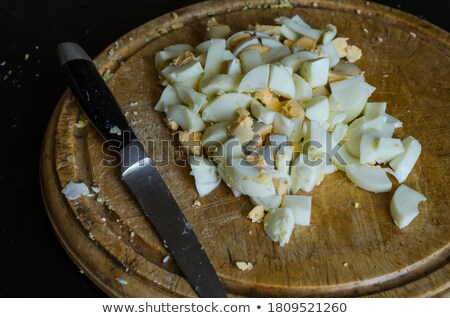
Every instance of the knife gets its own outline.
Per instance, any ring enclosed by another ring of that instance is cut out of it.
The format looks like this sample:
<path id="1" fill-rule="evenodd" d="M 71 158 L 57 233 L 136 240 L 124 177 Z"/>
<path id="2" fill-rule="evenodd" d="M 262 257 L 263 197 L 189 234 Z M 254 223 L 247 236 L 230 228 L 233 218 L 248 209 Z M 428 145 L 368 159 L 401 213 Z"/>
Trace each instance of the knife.
<path id="1" fill-rule="evenodd" d="M 67 42 L 58 45 L 57 50 L 63 72 L 76 99 L 90 121 L 104 139 L 115 146 L 119 145 L 121 156 L 121 173 L 122 179 L 139 203 L 144 213 L 153 225 L 164 244 L 175 260 L 185 277 L 199 297 L 226 297 L 226 293 L 211 263 L 192 229 L 163 180 L 157 171 L 142 145 L 137 139 L 124 116 L 117 102 L 92 61 L 83 49 L 75 43 Z"/>

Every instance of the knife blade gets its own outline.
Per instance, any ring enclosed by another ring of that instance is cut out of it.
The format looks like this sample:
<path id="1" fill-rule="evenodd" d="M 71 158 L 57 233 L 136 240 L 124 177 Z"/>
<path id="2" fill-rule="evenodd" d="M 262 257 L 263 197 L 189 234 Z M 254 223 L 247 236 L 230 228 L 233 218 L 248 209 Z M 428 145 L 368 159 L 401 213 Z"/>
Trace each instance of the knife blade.
<path id="1" fill-rule="evenodd" d="M 63 72 L 78 103 L 93 125 L 104 139 L 120 149 L 121 159 L 121 173 L 122 179 L 140 205 L 144 213 L 154 227 L 166 247 L 170 252 L 185 277 L 199 297 L 226 297 L 226 293 L 211 263 L 187 220 L 149 157 L 146 153 L 143 146 L 137 139 L 124 116 L 116 100 L 90 58 L 80 46 L 71 42 L 66 42 L 58 45 L 57 50 Z"/>

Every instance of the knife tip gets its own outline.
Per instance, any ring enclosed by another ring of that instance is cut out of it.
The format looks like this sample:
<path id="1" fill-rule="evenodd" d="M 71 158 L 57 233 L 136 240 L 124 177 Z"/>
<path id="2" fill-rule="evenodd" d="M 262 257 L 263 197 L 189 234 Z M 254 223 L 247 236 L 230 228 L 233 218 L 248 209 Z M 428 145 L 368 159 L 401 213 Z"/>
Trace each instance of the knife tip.
<path id="1" fill-rule="evenodd" d="M 64 65 L 66 62 L 79 59 L 91 61 L 90 57 L 87 54 L 79 45 L 73 42 L 62 42 L 64 43 L 60 43 L 57 47 L 57 52 L 59 59 L 61 65 Z"/>

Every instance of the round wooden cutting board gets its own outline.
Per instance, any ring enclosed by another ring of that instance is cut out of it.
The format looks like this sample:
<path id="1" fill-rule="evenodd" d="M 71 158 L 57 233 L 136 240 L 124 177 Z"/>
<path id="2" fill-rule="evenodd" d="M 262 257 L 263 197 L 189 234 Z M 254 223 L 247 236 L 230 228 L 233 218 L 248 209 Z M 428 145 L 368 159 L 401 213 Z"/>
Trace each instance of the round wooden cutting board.
<path id="1" fill-rule="evenodd" d="M 291 1 L 294 8 L 275 9 L 263 8 L 257 4 L 275 2 L 274 1 L 215 1 L 200 3 L 177 11 L 178 19 L 168 14 L 147 23 L 125 35 L 105 50 L 95 61 L 102 73 L 109 69 L 114 75 L 108 83 L 140 140 L 147 141 L 147 150 L 159 164 L 158 169 L 200 240 L 230 295 L 238 297 L 370 296 L 381 297 L 443 296 L 450 288 L 450 218 L 448 201 L 450 132 L 450 37 L 448 33 L 422 20 L 397 10 L 364 1 L 316 1 Z M 377 88 L 370 101 L 387 101 L 387 111 L 405 124 L 397 133 L 398 139 L 413 135 L 423 145 L 423 152 L 405 184 L 424 194 L 428 200 L 420 205 L 420 215 L 407 227 L 400 231 L 391 220 L 389 206 L 392 193 L 373 194 L 353 186 L 341 172 L 330 175 L 312 192 L 313 202 L 311 227 L 296 227 L 289 243 L 283 247 L 271 241 L 264 233 L 262 224 L 250 222 L 245 216 L 252 207 L 247 198 L 235 198 L 224 184 L 205 197 L 200 198 L 201 206 L 192 207 L 197 195 L 190 171 L 164 141 L 173 139 L 160 114 L 152 109 L 162 91 L 154 65 L 155 53 L 169 45 L 179 43 L 197 44 L 202 41 L 206 22 L 212 13 L 219 22 L 230 25 L 233 32 L 247 28 L 248 24 L 272 24 L 274 17 L 299 15 L 314 27 L 322 28 L 328 23 L 336 24 L 339 36 L 346 36 L 363 51 L 363 58 L 356 63 L 365 73 L 367 81 Z M 41 167 L 42 189 L 51 222 L 61 242 L 74 261 L 90 279 L 109 295 L 121 297 L 196 297 L 172 260 L 162 261 L 168 253 L 134 200 L 120 180 L 119 169 L 105 165 L 107 158 L 102 152 L 102 141 L 91 125 L 78 129 L 75 125 L 82 113 L 68 90 L 58 104 L 48 128 L 43 148 Z M 60 190 L 70 181 L 81 182 L 101 189 L 97 195 L 68 202 Z M 250 262 L 255 266 L 251 271 L 240 271 L 235 265 L 236 260 Z M 185 26 L 174 31 L 171 25 L 179 22 Z M 170 159 L 167 165 L 163 159 L 168 155 Z"/>

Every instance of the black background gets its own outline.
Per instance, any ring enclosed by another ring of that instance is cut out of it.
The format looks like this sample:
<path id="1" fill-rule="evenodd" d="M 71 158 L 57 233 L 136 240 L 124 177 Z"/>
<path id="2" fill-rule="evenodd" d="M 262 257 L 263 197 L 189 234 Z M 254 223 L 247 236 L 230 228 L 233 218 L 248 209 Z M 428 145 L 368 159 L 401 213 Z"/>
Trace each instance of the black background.
<path id="1" fill-rule="evenodd" d="M 1 194 L 0 227 L 0 297 L 102 297 L 106 295 L 81 273 L 62 248 L 52 230 L 42 201 L 39 183 L 39 161 L 41 145 L 45 130 L 53 109 L 66 87 L 56 59 L 55 50 L 57 43 L 65 41 L 78 42 L 91 56 L 95 56 L 123 34 L 151 19 L 197 1 L 153 1 L 135 0 L 121 1 L 105 0 L 91 1 L 63 0 L 44 1 L 32 0 L 0 0 L 0 97 L 2 144 L 0 150 L 2 161 L 0 173 Z M 445 1 L 398 1 L 377 1 L 416 15 L 433 23 L 448 31 L 448 17 L 444 5 Z M 25 61 L 25 54 L 29 54 L 29 59 Z"/>

